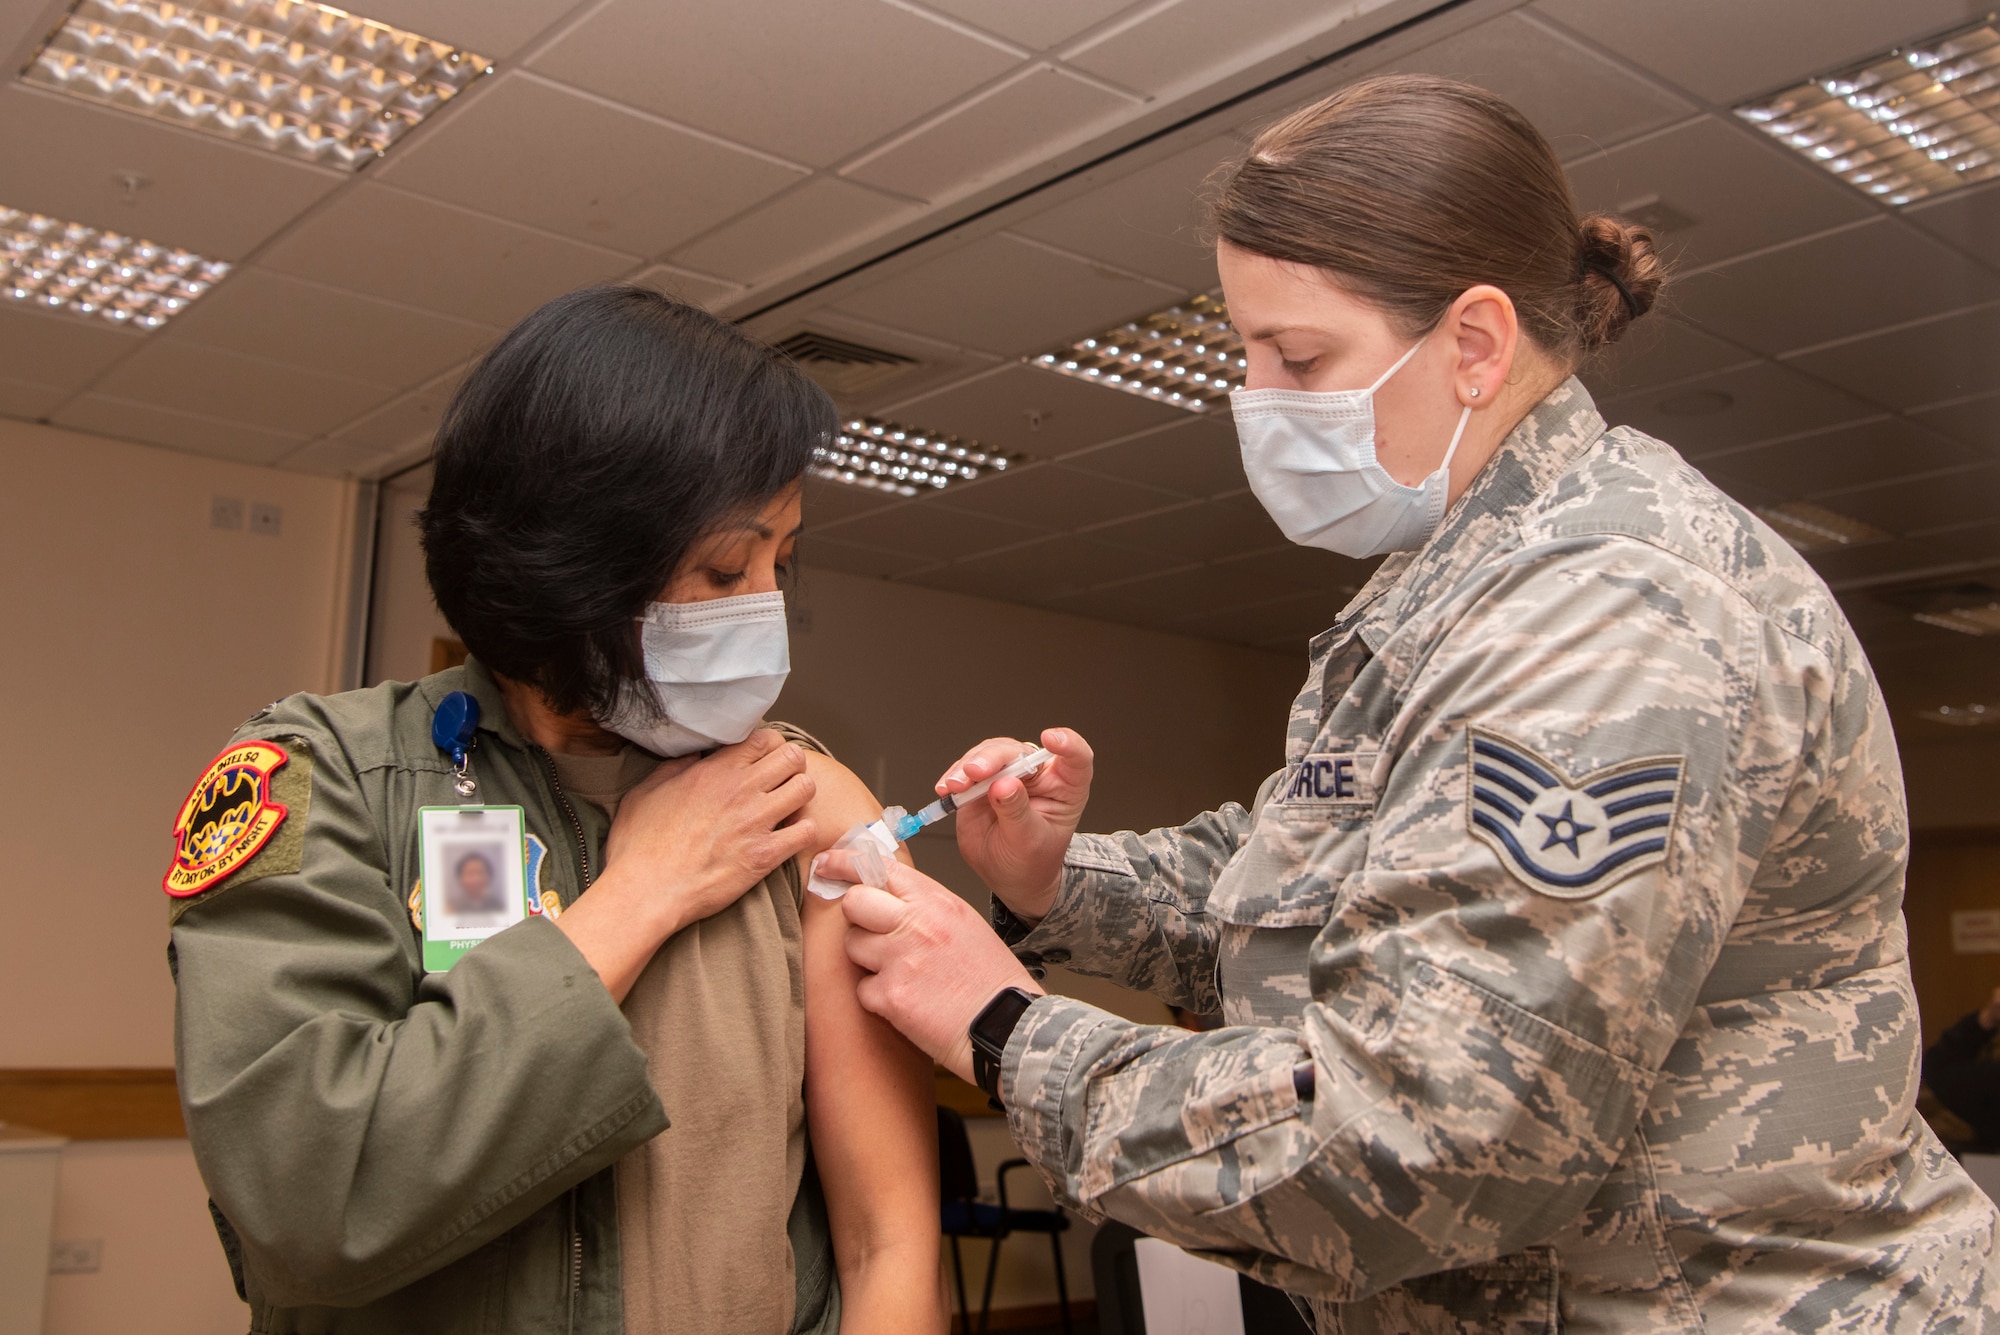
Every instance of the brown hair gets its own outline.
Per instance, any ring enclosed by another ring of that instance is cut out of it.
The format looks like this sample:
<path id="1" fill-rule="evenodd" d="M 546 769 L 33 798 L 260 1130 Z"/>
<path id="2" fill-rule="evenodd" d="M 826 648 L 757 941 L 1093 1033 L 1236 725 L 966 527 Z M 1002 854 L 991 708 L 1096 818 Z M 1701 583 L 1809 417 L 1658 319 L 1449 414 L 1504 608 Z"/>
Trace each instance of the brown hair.
<path id="1" fill-rule="evenodd" d="M 1631 321 L 1651 308 L 1667 276 L 1648 230 L 1600 213 L 1579 220 L 1566 177 L 1545 138 L 1510 104 L 1481 88 L 1432 76 L 1398 75 L 1365 79 L 1269 127 L 1222 180 L 1211 223 L 1217 236 L 1246 251 L 1326 269 L 1348 291 L 1381 307 L 1413 337 L 1434 327 L 1457 297 L 1476 284 L 1496 285 L 1513 299 L 1524 332 L 1544 350 L 1573 364 L 1620 337 Z"/>

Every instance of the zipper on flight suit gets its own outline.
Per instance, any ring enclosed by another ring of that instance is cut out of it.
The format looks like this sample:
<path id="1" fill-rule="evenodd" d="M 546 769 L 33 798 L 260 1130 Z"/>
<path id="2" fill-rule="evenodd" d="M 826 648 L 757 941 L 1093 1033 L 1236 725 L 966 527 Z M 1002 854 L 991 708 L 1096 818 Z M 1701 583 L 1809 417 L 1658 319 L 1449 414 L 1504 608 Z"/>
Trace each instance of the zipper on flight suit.
<path id="1" fill-rule="evenodd" d="M 553 795 L 568 821 L 575 836 L 580 862 L 580 894 L 593 883 L 586 836 L 579 818 L 567 797 L 552 758 L 543 747 L 531 743 L 531 748 L 540 763 Z M 580 1297 L 584 1255 L 584 1245 L 578 1221 L 577 1194 L 581 1187 L 574 1187 L 567 1194 L 568 1198 L 570 1258 L 565 1330 L 574 1332 L 577 1305 Z"/>

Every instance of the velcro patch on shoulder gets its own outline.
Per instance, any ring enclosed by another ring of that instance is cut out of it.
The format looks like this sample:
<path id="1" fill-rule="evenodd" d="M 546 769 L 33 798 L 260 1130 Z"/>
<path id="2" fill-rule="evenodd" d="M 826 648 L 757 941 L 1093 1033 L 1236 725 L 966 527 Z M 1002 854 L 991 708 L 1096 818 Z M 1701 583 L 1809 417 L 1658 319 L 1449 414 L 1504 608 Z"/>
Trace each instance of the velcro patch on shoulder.
<path id="1" fill-rule="evenodd" d="M 1530 888 L 1557 898 L 1580 899 L 1592 897 L 1625 878 L 1665 860 L 1677 818 L 1685 764 L 1683 756 L 1651 756 L 1612 764 L 1576 778 L 1524 745 L 1490 731 L 1473 727 L 1468 733 L 1469 759 L 1466 804 L 1468 832 L 1492 848 L 1504 865 Z"/>
<path id="2" fill-rule="evenodd" d="M 297 871 L 302 864 L 304 828 L 310 800 L 313 759 L 308 742 L 292 737 L 287 744 L 265 740 L 241 742 L 228 748 L 209 765 L 182 804 L 173 825 L 173 857 L 163 879 L 163 889 L 174 900 L 172 916 L 175 920 L 199 897 L 227 881 L 246 883 L 266 876 Z"/>

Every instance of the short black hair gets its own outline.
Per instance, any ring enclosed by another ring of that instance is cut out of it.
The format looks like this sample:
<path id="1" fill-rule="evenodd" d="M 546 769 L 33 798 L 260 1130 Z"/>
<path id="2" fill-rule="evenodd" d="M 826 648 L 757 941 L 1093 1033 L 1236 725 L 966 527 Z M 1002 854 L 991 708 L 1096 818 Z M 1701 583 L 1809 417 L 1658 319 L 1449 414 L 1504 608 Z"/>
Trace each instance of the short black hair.
<path id="1" fill-rule="evenodd" d="M 603 714 L 616 704 L 621 685 L 644 675 L 636 618 L 668 583 L 693 545 L 722 520 L 759 509 L 802 479 L 815 447 L 829 442 L 838 418 L 829 396 L 787 357 L 700 309 L 641 288 L 609 285 L 566 294 L 532 312 L 486 355 L 456 391 L 436 437 L 431 497 L 419 517 L 428 579 L 438 607 L 471 653 L 495 673 L 536 686 L 558 711 Z"/>

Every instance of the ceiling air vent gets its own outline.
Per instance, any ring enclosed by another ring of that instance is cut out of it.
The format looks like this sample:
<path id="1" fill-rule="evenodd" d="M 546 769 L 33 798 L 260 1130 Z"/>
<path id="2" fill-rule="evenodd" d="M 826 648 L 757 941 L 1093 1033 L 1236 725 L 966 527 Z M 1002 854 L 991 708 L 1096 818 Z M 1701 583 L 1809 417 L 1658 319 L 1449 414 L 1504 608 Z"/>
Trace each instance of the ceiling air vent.
<path id="1" fill-rule="evenodd" d="M 1905 589 L 1882 595 L 1885 601 L 1908 612 L 1919 622 L 1972 635 L 1982 636 L 2000 634 L 2000 590 L 1983 582 L 1969 581 L 1955 584 Z"/>
<path id="2" fill-rule="evenodd" d="M 808 329 L 796 333 L 777 343 L 776 347 L 799 364 L 806 373 L 830 392 L 839 395 L 851 395 L 875 386 L 917 365 L 916 359 L 891 351 L 867 346 Z"/>

